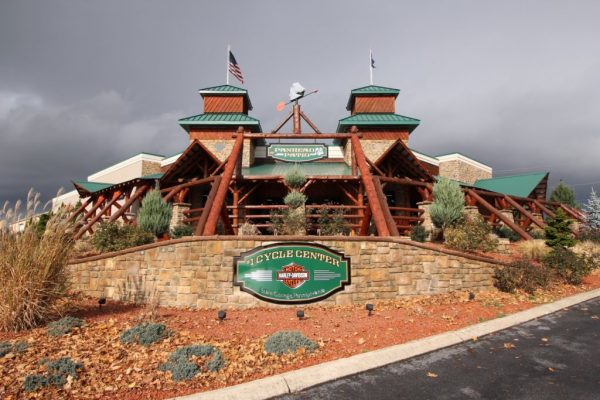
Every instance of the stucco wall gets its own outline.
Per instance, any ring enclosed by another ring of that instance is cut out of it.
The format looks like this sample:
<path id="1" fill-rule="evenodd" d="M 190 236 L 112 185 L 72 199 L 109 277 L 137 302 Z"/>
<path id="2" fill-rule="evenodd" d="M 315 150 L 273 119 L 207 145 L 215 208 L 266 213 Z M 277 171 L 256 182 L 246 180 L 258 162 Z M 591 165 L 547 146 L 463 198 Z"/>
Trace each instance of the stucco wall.
<path id="1" fill-rule="evenodd" d="M 73 288 L 91 296 L 105 296 L 118 300 L 129 300 L 138 299 L 152 292 L 157 292 L 161 305 L 179 307 L 206 308 L 241 308 L 253 306 L 276 306 L 253 297 L 233 286 L 233 258 L 243 252 L 268 243 L 273 243 L 272 238 L 251 237 L 242 239 L 234 237 L 218 238 L 186 238 L 140 247 L 136 250 L 74 261 L 70 264 Z M 436 251 L 431 245 L 420 244 L 400 239 L 331 238 L 333 240 L 316 240 L 312 241 L 342 252 L 352 260 L 351 286 L 317 304 L 326 305 L 361 303 L 367 301 L 394 299 L 405 295 L 430 294 L 466 289 L 476 291 L 491 288 L 494 261 L 476 256 L 465 256 L 453 251 Z M 295 237 L 276 241 L 309 241 L 315 237 Z"/>

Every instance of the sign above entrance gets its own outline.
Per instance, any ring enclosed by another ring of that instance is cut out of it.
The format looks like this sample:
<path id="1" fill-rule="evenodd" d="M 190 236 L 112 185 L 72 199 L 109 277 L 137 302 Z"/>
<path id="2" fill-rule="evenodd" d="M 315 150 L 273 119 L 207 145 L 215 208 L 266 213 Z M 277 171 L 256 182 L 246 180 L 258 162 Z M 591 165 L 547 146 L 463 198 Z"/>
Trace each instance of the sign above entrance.
<path id="1" fill-rule="evenodd" d="M 279 160 L 287 162 L 307 162 L 322 159 L 327 157 L 327 147 L 323 144 L 272 144 L 268 146 L 267 156 Z"/>
<path id="2" fill-rule="evenodd" d="M 350 260 L 342 254 L 324 246 L 310 243 L 278 243 L 253 249 L 234 259 L 234 285 L 240 286 L 241 290 L 249 293 L 265 301 L 277 303 L 305 303 L 314 302 L 325 298 L 343 289 L 345 285 L 350 284 Z"/>

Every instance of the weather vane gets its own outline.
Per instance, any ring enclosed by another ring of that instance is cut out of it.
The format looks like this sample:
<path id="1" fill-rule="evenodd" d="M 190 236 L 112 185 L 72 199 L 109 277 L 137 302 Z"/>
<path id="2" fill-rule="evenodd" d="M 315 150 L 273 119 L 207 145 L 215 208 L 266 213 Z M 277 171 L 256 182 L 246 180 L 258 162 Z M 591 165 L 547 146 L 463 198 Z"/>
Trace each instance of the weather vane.
<path id="1" fill-rule="evenodd" d="M 289 120 L 293 118 L 293 130 L 295 134 L 301 134 L 301 129 L 300 122 L 302 117 L 316 133 L 321 133 L 319 130 L 301 110 L 298 101 L 302 98 L 318 92 L 318 90 L 314 90 L 306 94 L 306 89 L 298 82 L 294 82 L 290 88 L 289 97 L 290 101 L 286 102 L 282 101 L 277 104 L 277 110 L 281 111 L 285 109 L 286 105 L 294 103 L 292 110 L 290 113 L 279 126 L 272 131 L 272 133 L 278 132 Z"/>

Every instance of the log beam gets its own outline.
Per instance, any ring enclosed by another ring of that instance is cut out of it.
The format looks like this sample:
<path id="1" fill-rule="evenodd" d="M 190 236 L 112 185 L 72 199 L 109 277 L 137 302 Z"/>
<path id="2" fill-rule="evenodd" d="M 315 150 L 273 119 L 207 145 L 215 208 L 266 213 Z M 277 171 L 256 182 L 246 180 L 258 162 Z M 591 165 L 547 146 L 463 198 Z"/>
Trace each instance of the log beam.
<path id="1" fill-rule="evenodd" d="M 77 210 L 73 212 L 73 214 L 69 217 L 68 222 L 73 222 L 79 214 L 83 212 L 89 204 L 93 201 L 92 197 L 89 197 Z"/>
<path id="2" fill-rule="evenodd" d="M 380 236 L 390 236 L 390 232 L 388 228 L 383 210 L 384 205 L 381 202 L 377 194 L 377 191 L 363 151 L 358 135 L 354 134 L 351 137 L 351 142 L 355 155 L 358 167 L 361 174 L 361 180 L 366 191 L 372 215 L 377 231 Z M 352 127 L 355 134 L 356 132 L 356 127 Z M 387 203 L 385 205 L 387 208 Z"/>
<path id="3" fill-rule="evenodd" d="M 545 225 L 543 221 L 541 221 L 534 217 L 532 213 L 531 213 L 514 200 L 509 196 L 505 195 L 505 201 L 513 207 L 520 213 L 533 223 L 542 229 L 544 229 Z"/>
<path id="4" fill-rule="evenodd" d="M 146 185 L 139 187 L 136 191 L 122 206 L 115 214 L 113 214 L 109 220 L 109 222 L 115 222 L 119 217 L 123 216 L 125 220 L 125 215 L 124 215 L 137 199 L 141 197 L 150 187 L 150 185 Z"/>
<path id="5" fill-rule="evenodd" d="M 487 210 L 491 213 L 495 214 L 497 218 L 501 220 L 502 222 L 516 233 L 522 238 L 526 240 L 531 240 L 532 238 L 527 232 L 504 215 L 492 205 L 471 189 L 467 189 L 466 191 L 472 199 L 476 201 Z"/>
<path id="6" fill-rule="evenodd" d="M 111 200 L 82 228 L 79 231 L 75 236 L 75 239 L 78 239 L 96 223 L 112 206 L 119 199 L 122 194 L 122 191 L 115 191 L 112 196 Z"/>
<path id="7" fill-rule="evenodd" d="M 228 189 L 235 170 L 241 160 L 244 137 L 243 132 L 243 128 L 240 127 L 231 153 L 229 157 L 223 173 L 221 179 L 219 186 L 215 195 L 214 204 L 209 213 L 207 219 L 206 224 L 204 228 L 203 235 L 208 236 L 215 234 L 218 221 L 221 210 L 225 205 L 225 202 Z"/>

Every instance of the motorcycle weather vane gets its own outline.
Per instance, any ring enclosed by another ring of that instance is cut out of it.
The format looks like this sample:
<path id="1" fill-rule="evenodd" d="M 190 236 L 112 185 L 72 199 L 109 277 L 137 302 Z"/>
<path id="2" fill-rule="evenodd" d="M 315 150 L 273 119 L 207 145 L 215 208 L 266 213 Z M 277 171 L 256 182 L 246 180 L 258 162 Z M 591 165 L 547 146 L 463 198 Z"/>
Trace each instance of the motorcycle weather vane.
<path id="1" fill-rule="evenodd" d="M 290 88 L 289 97 L 290 101 L 286 102 L 282 101 L 277 104 L 277 110 L 282 111 L 287 105 L 292 103 L 294 104 L 290 113 L 279 126 L 273 129 L 272 133 L 276 133 L 293 117 L 293 130 L 295 134 L 301 134 L 301 127 L 300 125 L 301 119 L 304 119 L 308 124 L 316 133 L 321 134 L 319 130 L 301 110 L 298 101 L 303 98 L 318 92 L 318 90 L 314 90 L 307 93 L 305 88 L 298 82 L 294 82 Z"/>

